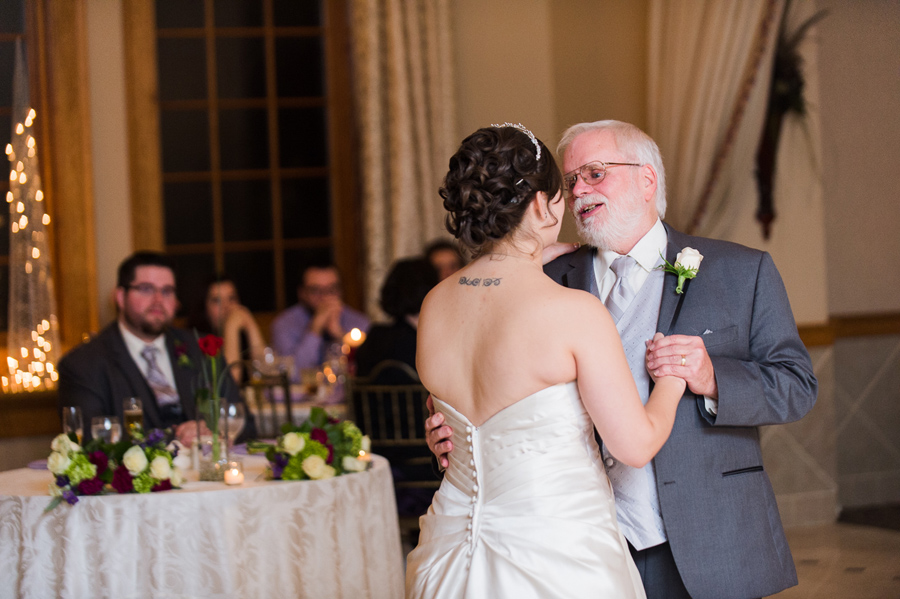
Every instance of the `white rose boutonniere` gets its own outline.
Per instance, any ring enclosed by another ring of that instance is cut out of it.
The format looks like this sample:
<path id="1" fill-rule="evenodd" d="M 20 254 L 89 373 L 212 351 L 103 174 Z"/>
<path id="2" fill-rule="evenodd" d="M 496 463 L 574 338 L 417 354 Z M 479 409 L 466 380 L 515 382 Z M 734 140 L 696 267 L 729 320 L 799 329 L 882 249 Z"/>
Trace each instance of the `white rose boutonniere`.
<path id="1" fill-rule="evenodd" d="M 665 272 L 675 274 L 678 278 L 677 286 L 675 290 L 677 294 L 683 294 L 683 286 L 686 280 L 695 278 L 698 272 L 700 264 L 703 258 L 699 251 L 693 248 L 685 247 L 677 255 L 674 266 L 663 257 L 665 265 L 659 267 Z"/>

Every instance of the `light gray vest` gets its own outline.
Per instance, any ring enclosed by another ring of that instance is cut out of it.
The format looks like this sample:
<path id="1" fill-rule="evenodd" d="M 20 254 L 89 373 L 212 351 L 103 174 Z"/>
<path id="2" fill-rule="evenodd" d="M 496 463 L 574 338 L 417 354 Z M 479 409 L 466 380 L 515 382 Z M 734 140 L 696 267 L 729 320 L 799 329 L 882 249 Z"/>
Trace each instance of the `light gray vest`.
<path id="1" fill-rule="evenodd" d="M 665 528 L 661 516 L 653 462 L 651 461 L 642 468 L 636 469 L 619 462 L 603 444 L 602 453 L 608 476 L 614 489 L 618 519 L 622 532 L 635 548 L 641 550 L 666 542 Z M 656 331 L 665 274 L 660 270 L 653 270 L 637 293 L 617 324 L 629 366 L 637 387 L 642 403 L 646 404 L 649 398 L 650 378 L 645 366 L 645 341 L 652 338 Z M 592 276 L 591 292 L 599 298 L 598 282 Z"/>

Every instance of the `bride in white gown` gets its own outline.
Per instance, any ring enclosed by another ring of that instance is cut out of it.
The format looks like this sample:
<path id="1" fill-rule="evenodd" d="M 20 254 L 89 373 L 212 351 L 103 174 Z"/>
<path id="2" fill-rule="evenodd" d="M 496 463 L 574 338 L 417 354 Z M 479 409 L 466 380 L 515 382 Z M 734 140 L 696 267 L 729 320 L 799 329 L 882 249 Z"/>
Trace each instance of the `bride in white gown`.
<path id="1" fill-rule="evenodd" d="M 441 192 L 448 213 L 447 227 L 476 258 L 429 293 L 419 316 L 417 366 L 420 377 L 453 430 L 453 448 L 445 478 L 421 524 L 420 544 L 407 558 L 407 597 L 438 598 L 465 597 L 566 598 L 589 597 L 644 597 L 641 581 L 616 522 L 614 496 L 600 459 L 593 432 L 595 426 L 612 454 L 628 465 L 640 467 L 654 456 L 669 435 L 685 382 L 676 378 L 659 379 L 645 407 L 641 404 L 614 323 L 599 300 L 588 293 L 559 286 L 542 273 L 542 252 L 556 241 L 565 207 L 560 193 L 561 177 L 549 150 L 524 127 L 507 125 L 481 129 L 467 138 L 452 159 Z M 621 169 L 620 176 L 637 176 L 638 169 Z"/>

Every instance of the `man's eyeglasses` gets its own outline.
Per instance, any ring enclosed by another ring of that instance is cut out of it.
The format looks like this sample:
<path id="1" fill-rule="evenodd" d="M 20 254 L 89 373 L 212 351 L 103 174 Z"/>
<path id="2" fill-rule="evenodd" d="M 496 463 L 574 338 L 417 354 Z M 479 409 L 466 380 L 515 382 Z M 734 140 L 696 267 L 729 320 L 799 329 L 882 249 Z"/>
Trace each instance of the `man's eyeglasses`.
<path id="1" fill-rule="evenodd" d="M 564 193 L 568 198 L 572 195 L 578 176 L 581 176 L 583 182 L 587 185 L 593 187 L 603 181 L 607 174 L 608 167 L 615 166 L 643 166 L 642 164 L 632 163 L 598 162 L 588 163 L 564 175 L 563 180 L 563 189 Z"/>
<path id="2" fill-rule="evenodd" d="M 310 295 L 315 296 L 338 295 L 340 292 L 340 287 L 339 283 L 334 285 L 325 286 L 307 285 L 302 288 L 304 292 Z"/>
<path id="3" fill-rule="evenodd" d="M 128 286 L 128 289 L 133 291 L 146 298 L 152 298 L 157 292 L 165 299 L 172 299 L 176 297 L 176 288 L 173 286 L 167 286 L 160 288 L 148 283 L 140 283 L 138 284 L 133 284 Z"/>

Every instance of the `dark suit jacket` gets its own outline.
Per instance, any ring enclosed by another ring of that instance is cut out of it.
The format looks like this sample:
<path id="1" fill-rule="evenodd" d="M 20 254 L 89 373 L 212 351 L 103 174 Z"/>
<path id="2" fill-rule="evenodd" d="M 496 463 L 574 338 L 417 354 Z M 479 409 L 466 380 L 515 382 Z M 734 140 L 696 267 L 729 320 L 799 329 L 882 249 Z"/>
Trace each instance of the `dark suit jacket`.
<path id="1" fill-rule="evenodd" d="M 697 335 L 703 339 L 714 367 L 719 392 L 717 417 L 708 414 L 703 399 L 687 390 L 679 406 L 671 436 L 654 459 L 661 511 L 672 552 L 683 580 L 692 598 L 733 599 L 766 596 L 798 583 L 769 479 L 763 467 L 757 426 L 791 422 L 804 416 L 816 402 L 817 384 L 808 353 L 800 340 L 784 286 L 769 254 L 727 242 L 687 236 L 666 226 L 668 235 L 667 261 L 674 264 L 677 253 L 686 246 L 696 248 L 704 257 L 696 277 L 688 283 L 682 296 L 675 294 L 676 276 L 666 274 L 657 330 L 669 334 Z M 578 251 L 561 257 L 544 267 L 548 275 L 565 286 L 589 291 L 593 273 L 594 248 L 584 247 Z"/>
<path id="2" fill-rule="evenodd" d="M 372 326 L 369 330 L 365 341 L 358 349 L 356 353 L 357 377 L 367 377 L 373 369 L 381 362 L 385 360 L 397 360 L 407 364 L 415 371 L 416 365 L 417 330 L 404 320 L 398 320 L 390 324 L 380 324 Z M 382 384 L 405 384 L 419 381 L 411 381 L 408 377 L 396 370 L 390 370 L 383 372 L 377 383 Z"/>
<path id="3" fill-rule="evenodd" d="M 89 342 L 71 350 L 58 362 L 59 384 L 58 401 L 60 406 L 80 406 L 84 422 L 84 439 L 90 439 L 90 424 L 92 416 L 115 415 L 123 422 L 122 400 L 128 397 L 139 397 L 142 402 L 145 428 L 162 428 L 163 424 L 155 395 L 138 366 L 131 357 L 117 323 L 113 322 Z M 201 362 L 204 358 L 193 334 L 180 329 L 169 329 L 165 334 L 167 347 L 185 420 L 193 420 L 196 415 L 194 392 Z M 242 402 L 239 390 L 230 377 L 225 377 L 224 393 L 229 402 Z M 255 421 L 249 411 L 245 409 L 247 416 L 245 426 L 239 439 L 256 437 Z M 179 366 L 175 350 L 176 340 L 184 347 L 193 367 Z"/>

